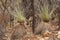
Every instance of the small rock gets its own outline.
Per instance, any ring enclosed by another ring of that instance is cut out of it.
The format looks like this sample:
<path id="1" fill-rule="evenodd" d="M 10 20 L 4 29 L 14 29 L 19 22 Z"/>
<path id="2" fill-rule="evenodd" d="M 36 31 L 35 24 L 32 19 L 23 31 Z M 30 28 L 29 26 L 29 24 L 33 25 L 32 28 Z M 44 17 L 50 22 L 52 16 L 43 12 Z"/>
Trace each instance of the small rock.
<path id="1" fill-rule="evenodd" d="M 30 40 L 29 38 L 28 40 Z"/>
<path id="2" fill-rule="evenodd" d="M 60 36 L 60 31 L 56 34 L 59 34 Z"/>
<path id="3" fill-rule="evenodd" d="M 60 40 L 60 30 L 57 34 L 57 38 L 59 38 Z"/>
<path id="4" fill-rule="evenodd" d="M 39 40 L 46 40 L 44 38 L 40 38 Z"/>
<path id="5" fill-rule="evenodd" d="M 59 35 L 56 37 L 60 39 L 60 35 Z"/>
<path id="6" fill-rule="evenodd" d="M 48 40 L 50 38 L 48 37 L 44 37 L 45 40 Z"/>

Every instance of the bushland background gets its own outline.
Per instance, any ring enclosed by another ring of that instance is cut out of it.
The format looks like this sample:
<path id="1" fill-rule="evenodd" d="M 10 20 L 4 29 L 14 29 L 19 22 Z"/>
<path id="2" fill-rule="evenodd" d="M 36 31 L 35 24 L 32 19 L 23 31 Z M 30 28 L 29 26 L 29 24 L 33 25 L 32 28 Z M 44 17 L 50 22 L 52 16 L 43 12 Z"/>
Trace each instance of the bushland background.
<path id="1" fill-rule="evenodd" d="M 60 0 L 0 0 L 0 40 L 60 40 Z"/>

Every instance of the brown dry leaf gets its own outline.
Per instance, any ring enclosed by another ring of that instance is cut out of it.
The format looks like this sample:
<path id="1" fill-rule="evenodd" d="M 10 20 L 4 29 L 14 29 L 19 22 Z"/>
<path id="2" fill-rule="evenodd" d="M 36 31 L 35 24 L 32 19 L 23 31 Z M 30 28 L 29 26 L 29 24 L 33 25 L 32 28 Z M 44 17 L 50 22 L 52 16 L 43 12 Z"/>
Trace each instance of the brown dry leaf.
<path id="1" fill-rule="evenodd" d="M 52 32 L 46 31 L 43 35 L 44 37 L 48 37 L 53 34 L 52 33 Z"/>

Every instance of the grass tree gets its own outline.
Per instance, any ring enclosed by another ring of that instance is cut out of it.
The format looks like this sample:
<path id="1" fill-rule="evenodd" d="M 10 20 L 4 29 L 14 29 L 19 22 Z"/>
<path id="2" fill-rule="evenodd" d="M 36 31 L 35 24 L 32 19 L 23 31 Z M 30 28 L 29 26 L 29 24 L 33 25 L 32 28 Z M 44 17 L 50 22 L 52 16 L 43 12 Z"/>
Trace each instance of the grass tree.
<path id="1" fill-rule="evenodd" d="M 13 13 L 9 13 L 13 16 L 14 16 L 14 19 L 20 22 L 21 22 L 25 21 L 24 10 L 23 12 L 22 0 L 17 0 L 15 4 L 17 6 L 14 7 L 14 11 L 11 11 L 11 8 L 10 11 L 11 12 Z"/>
<path id="2" fill-rule="evenodd" d="M 41 16 L 43 21 L 47 22 L 52 19 L 52 15 L 55 16 L 53 15 L 55 10 L 56 10 L 57 7 L 53 7 L 50 11 L 49 6 L 49 4 L 43 3 L 42 7 L 41 5 L 41 11 L 40 9 L 41 13 Z M 53 4 L 53 6 L 54 6 L 54 5 Z"/>

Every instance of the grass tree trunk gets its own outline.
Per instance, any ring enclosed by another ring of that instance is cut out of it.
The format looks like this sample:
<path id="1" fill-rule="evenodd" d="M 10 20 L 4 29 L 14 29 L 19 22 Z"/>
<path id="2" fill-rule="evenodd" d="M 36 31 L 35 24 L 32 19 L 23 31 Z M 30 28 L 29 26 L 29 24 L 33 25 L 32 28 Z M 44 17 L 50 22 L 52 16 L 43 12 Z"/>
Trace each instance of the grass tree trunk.
<path id="1" fill-rule="evenodd" d="M 35 17 L 34 6 L 34 0 L 31 0 L 31 2 L 32 14 L 33 19 L 32 22 L 32 28 L 34 34 L 34 29 L 36 24 L 34 23 L 36 22 Z"/>
<path id="2" fill-rule="evenodd" d="M 25 12 L 25 16 L 28 20 L 31 16 L 33 18 L 32 21 L 32 29 L 34 34 L 35 21 L 35 17 L 34 6 L 34 0 L 23 0 L 23 3 Z"/>

